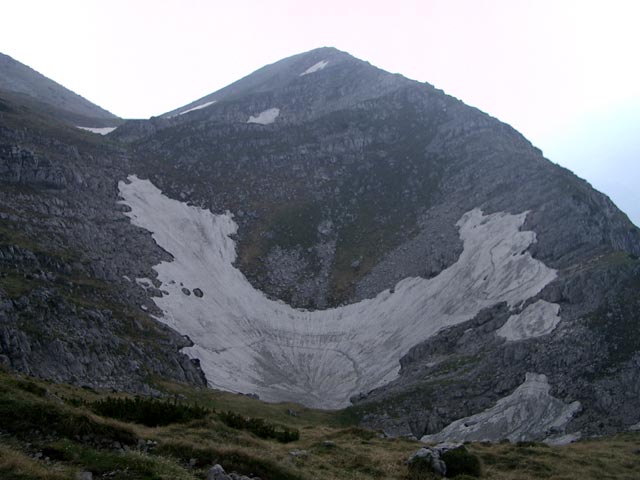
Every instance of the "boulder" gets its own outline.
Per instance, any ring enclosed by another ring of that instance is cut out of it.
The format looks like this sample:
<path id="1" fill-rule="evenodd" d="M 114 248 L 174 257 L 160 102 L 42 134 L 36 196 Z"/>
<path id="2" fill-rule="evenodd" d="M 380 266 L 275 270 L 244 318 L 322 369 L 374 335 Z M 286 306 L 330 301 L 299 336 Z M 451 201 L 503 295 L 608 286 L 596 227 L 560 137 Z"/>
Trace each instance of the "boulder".
<path id="1" fill-rule="evenodd" d="M 231 480 L 229 476 L 226 473 L 223 467 L 219 464 L 215 464 L 207 473 L 207 480 Z"/>

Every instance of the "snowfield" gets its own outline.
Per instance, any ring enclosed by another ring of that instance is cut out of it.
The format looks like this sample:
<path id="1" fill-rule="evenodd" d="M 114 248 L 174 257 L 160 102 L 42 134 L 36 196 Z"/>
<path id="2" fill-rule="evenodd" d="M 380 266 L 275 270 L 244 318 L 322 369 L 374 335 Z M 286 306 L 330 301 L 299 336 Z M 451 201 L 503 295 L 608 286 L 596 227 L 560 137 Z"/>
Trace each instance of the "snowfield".
<path id="1" fill-rule="evenodd" d="M 513 307 L 537 294 L 556 277 L 556 273 L 525 251 L 537 239 L 534 232 L 520 230 L 527 214 L 496 213 L 485 216 L 478 208 L 467 212 L 457 223 L 464 248 L 457 262 L 433 278 L 406 278 L 396 285 L 393 293 L 387 290 L 372 298 L 347 306 L 320 311 L 297 310 L 282 302 L 271 300 L 254 288 L 233 264 L 236 257 L 235 242 L 229 237 L 238 229 L 230 213 L 218 214 L 168 198 L 149 181 L 130 176 L 128 182 L 119 182 L 121 202 L 132 209 L 127 214 L 134 224 L 151 232 L 156 243 L 173 256 L 173 260 L 155 265 L 164 295 L 153 299 L 165 315 L 158 319 L 191 338 L 195 345 L 183 350 L 192 357 L 199 359 L 211 387 L 230 391 L 257 394 L 265 401 L 297 401 L 309 406 L 324 408 L 340 408 L 348 405 L 350 396 L 382 386 L 398 376 L 400 358 L 413 346 L 443 329 L 471 319 L 482 309 L 504 301 Z M 201 289 L 202 295 L 194 295 L 194 289 Z"/>
<path id="2" fill-rule="evenodd" d="M 246 123 L 253 123 L 265 125 L 269 124 L 274 123 L 276 119 L 279 115 L 280 111 L 278 108 L 271 108 L 261 112 L 256 116 L 250 116 Z"/>
<path id="3" fill-rule="evenodd" d="M 77 128 L 101 135 L 106 135 L 110 133 L 116 129 L 118 127 L 89 127 L 77 126 Z"/>

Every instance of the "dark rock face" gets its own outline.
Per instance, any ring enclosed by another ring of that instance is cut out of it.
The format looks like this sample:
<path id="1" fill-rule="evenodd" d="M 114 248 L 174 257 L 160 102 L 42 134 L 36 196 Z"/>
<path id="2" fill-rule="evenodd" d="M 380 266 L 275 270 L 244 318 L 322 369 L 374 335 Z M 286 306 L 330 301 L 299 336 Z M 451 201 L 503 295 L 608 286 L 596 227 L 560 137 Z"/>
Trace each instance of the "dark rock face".
<path id="1" fill-rule="evenodd" d="M 143 309 L 158 313 L 150 299 L 154 289 L 141 287 L 134 281 L 136 277 L 154 277 L 150 267 L 164 257 L 149 236 L 132 227 L 117 204 L 117 182 L 129 172 L 128 159 L 123 149 L 104 144 L 52 120 L 48 130 L 41 130 L 41 122 L 15 108 L 0 119 L 0 362 L 18 371 L 58 381 L 152 394 L 153 388 L 147 382 L 151 375 L 198 385 L 205 385 L 200 367 L 178 351 L 191 343 L 183 336 L 150 318 Z"/>
<path id="2" fill-rule="evenodd" d="M 65 188 L 67 181 L 66 177 L 71 175 L 64 168 L 54 165 L 47 160 L 40 160 L 31 152 L 27 150 L 23 150 L 16 146 L 4 145 L 0 145 L 0 177 L 2 181 L 10 184 L 33 185 L 60 189 Z"/>
<path id="3" fill-rule="evenodd" d="M 466 323 L 444 330 L 405 353 L 398 378 L 382 388 L 355 396 L 353 411 L 364 423 L 397 434 L 434 434 L 453 421 L 484 411 L 516 389 L 529 371 L 547 376 L 553 396 L 567 403 L 580 401 L 583 409 L 570 423 L 567 431 L 594 434 L 623 430 L 640 421 L 638 312 L 640 308 L 640 233 L 609 199 L 570 172 L 553 164 L 512 128 L 430 86 L 384 72 L 334 49 L 317 49 L 268 66 L 226 88 L 158 118 L 128 122 L 108 136 L 114 140 L 88 139 L 61 126 L 57 135 L 41 131 L 8 100 L 0 102 L 0 265 L 1 269 L 0 360 L 18 369 L 49 377 L 133 389 L 145 371 L 192 383 L 203 383 L 198 368 L 176 351 L 186 343 L 180 336 L 153 322 L 141 309 L 158 314 L 151 297 L 161 295 L 152 266 L 170 257 L 156 246 L 148 234 L 130 225 L 117 202 L 117 182 L 132 173 L 149 179 L 171 197 L 219 212 L 230 210 L 239 226 L 237 265 L 257 289 L 302 308 L 328 308 L 374 296 L 408 276 L 432 277 L 453 264 L 464 249 L 455 224 L 465 212 L 478 207 L 486 214 L 528 212 L 523 230 L 534 231 L 537 240 L 527 252 L 558 272 L 557 278 L 523 306 L 496 305 Z M 495 334 L 509 319 L 540 299 L 559 305 L 561 321 L 550 334 L 512 342 Z M 279 111 L 272 123 L 247 123 L 273 107 Z M 204 284 L 183 293 L 200 299 Z M 301 75 L 318 62 L 327 62 L 323 69 Z"/>

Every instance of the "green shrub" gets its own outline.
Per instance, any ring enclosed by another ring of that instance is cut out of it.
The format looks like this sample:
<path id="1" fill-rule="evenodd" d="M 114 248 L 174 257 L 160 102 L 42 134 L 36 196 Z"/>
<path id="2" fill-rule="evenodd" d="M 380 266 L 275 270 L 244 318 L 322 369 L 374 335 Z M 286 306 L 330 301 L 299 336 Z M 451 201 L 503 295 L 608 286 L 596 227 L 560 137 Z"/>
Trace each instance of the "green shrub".
<path id="1" fill-rule="evenodd" d="M 285 443 L 299 440 L 299 430 L 293 429 L 280 425 L 273 424 L 261 418 L 257 418 L 245 417 L 234 412 L 229 411 L 219 413 L 218 416 L 223 423 L 232 428 L 236 429 L 249 431 L 259 437 L 265 439 L 274 439 L 280 442 Z"/>
<path id="2" fill-rule="evenodd" d="M 153 455 L 149 455 L 133 450 L 126 452 L 118 452 L 108 449 L 97 449 L 69 441 L 60 441 L 48 446 L 48 452 L 54 452 L 56 458 L 75 465 L 81 465 L 83 469 L 93 472 L 93 478 L 106 478 L 136 480 L 159 480 L 163 479 L 180 480 L 194 478 L 181 467 L 168 459 Z"/>
<path id="3" fill-rule="evenodd" d="M 433 471 L 430 458 L 422 457 L 414 458 L 408 466 L 408 480 L 432 480 L 438 479 L 442 478 Z"/>
<path id="4" fill-rule="evenodd" d="M 137 439 L 133 433 L 126 429 L 97 422 L 85 414 L 79 413 L 41 401 L 30 402 L 18 399 L 0 398 L 0 425 L 3 429 L 18 435 L 29 434 L 34 431 L 43 429 L 56 435 L 67 438 L 87 435 L 109 439 L 130 445 L 135 443 Z"/>
<path id="5" fill-rule="evenodd" d="M 190 421 L 204 418 L 211 410 L 198 406 L 183 405 L 152 399 L 137 397 L 133 399 L 107 397 L 107 398 L 90 404 L 91 410 L 100 415 L 128 422 L 138 423 L 151 427 L 161 426 L 176 423 L 185 423 Z"/>
<path id="6" fill-rule="evenodd" d="M 474 477 L 480 477 L 482 474 L 482 466 L 479 457 L 478 457 L 467 450 L 464 446 L 460 446 L 460 447 L 447 451 L 440 456 L 445 463 L 447 468 L 447 477 L 455 477 L 461 475 L 466 475 Z"/>
<path id="7" fill-rule="evenodd" d="M 42 387 L 31 381 L 23 380 L 16 380 L 12 383 L 18 388 L 26 392 L 30 393 L 39 397 L 44 397 L 48 391 Z"/>

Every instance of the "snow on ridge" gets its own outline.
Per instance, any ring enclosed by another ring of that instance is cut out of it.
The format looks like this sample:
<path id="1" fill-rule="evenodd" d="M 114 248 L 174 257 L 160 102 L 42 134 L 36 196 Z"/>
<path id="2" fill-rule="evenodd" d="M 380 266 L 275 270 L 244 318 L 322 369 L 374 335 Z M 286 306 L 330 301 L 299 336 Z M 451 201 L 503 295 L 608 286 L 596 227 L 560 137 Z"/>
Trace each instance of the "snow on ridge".
<path id="1" fill-rule="evenodd" d="M 513 442 L 533 439 L 547 441 L 551 444 L 562 444 L 577 440 L 581 434 L 548 436 L 549 431 L 561 431 L 581 408 L 580 402 L 576 401 L 568 404 L 549 394 L 550 386 L 545 374 L 526 373 L 525 381 L 509 395 L 500 399 L 493 407 L 471 416 L 454 421 L 438 433 L 424 436 L 420 440 L 427 443 L 477 441 L 497 441 L 505 438 Z"/>
<path id="2" fill-rule="evenodd" d="M 76 126 L 77 128 L 101 135 L 106 135 L 115 130 L 118 127 L 90 127 Z"/>
<path id="3" fill-rule="evenodd" d="M 250 116 L 246 123 L 253 123 L 265 125 L 269 124 L 274 123 L 280 112 L 279 108 L 271 108 L 261 112 L 256 116 Z"/>
<path id="4" fill-rule="evenodd" d="M 230 214 L 215 215 L 208 211 L 168 198 L 149 181 L 130 176 L 130 183 L 120 182 L 121 202 L 132 208 L 126 214 L 132 223 L 151 232 L 156 243 L 172 255 L 173 260 L 155 266 L 164 295 L 153 300 L 164 313 L 160 320 L 193 340 L 195 345 L 182 350 L 191 357 L 199 359 L 211 387 L 235 392 L 256 393 L 265 401 L 295 401 L 320 408 L 340 408 L 348 405 L 350 396 L 384 385 L 398 376 L 400 359 L 410 348 L 445 328 L 470 320 L 482 309 L 504 301 L 513 306 L 537 294 L 556 277 L 556 272 L 524 252 L 535 240 L 535 232 L 520 231 L 527 213 L 516 215 L 504 213 L 485 215 L 477 208 L 468 212 L 457 223 L 464 247 L 457 262 L 432 279 L 406 278 L 396 285 L 393 293 L 388 289 L 373 298 L 342 307 L 319 311 L 298 310 L 282 302 L 271 300 L 254 288 L 233 264 L 236 257 L 235 242 L 229 237 L 238 229 Z M 202 296 L 186 295 L 181 288 L 202 290 Z"/>
<path id="5" fill-rule="evenodd" d="M 299 75 L 300 76 L 304 76 L 309 74 L 314 73 L 323 69 L 327 66 L 329 62 L 325 60 L 324 60 L 317 63 L 310 67 Z"/>
<path id="6" fill-rule="evenodd" d="M 495 332 L 497 335 L 504 338 L 509 341 L 516 341 L 539 337 L 551 333 L 561 320 L 559 315 L 560 305 L 542 300 L 538 301 L 526 307 L 521 313 L 510 316 L 503 326 Z"/>
<path id="7" fill-rule="evenodd" d="M 196 106 L 184 111 L 178 113 L 177 115 L 182 115 L 198 110 L 203 109 L 212 105 L 216 103 L 217 101 L 218 100 L 213 100 Z M 174 114 L 172 117 L 175 116 Z"/>

